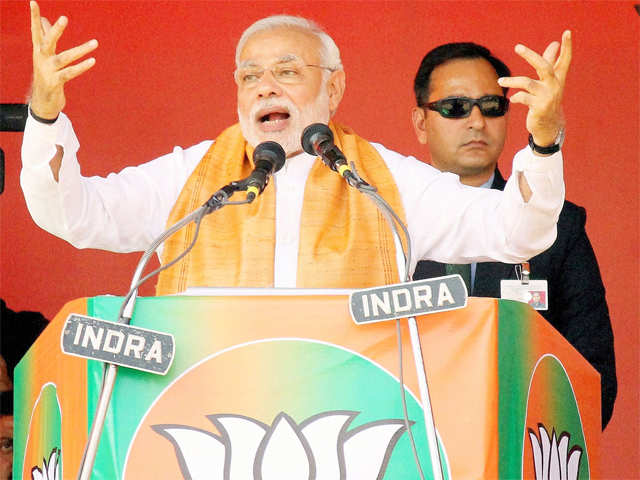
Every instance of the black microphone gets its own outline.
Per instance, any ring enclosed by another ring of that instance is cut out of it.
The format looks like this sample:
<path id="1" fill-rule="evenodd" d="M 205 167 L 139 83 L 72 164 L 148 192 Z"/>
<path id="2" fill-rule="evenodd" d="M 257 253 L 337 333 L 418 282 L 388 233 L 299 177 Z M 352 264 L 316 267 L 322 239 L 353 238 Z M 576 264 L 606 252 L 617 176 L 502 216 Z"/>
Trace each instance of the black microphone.
<path id="1" fill-rule="evenodd" d="M 341 175 L 346 178 L 351 175 L 353 175 L 347 161 L 346 157 L 334 143 L 334 137 L 332 132 L 327 125 L 320 123 L 316 123 L 308 126 L 303 131 L 301 140 L 302 146 L 305 152 L 311 155 L 319 155 L 327 166 Z"/>
<path id="2" fill-rule="evenodd" d="M 250 203 L 263 191 L 267 184 L 270 176 L 281 169 L 285 162 L 286 155 L 284 150 L 278 143 L 271 141 L 263 142 L 256 146 L 253 155 L 254 169 L 248 177 L 242 182 L 246 185 L 247 195 L 247 199 Z"/>

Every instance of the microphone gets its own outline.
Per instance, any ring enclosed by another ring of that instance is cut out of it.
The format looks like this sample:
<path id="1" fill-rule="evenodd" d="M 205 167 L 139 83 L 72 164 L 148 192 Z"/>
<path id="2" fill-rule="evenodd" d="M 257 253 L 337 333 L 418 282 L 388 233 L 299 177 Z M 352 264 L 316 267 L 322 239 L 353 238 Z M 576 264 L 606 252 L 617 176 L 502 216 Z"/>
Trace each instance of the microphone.
<path id="1" fill-rule="evenodd" d="M 286 155 L 284 150 L 278 143 L 271 141 L 263 142 L 256 146 L 253 155 L 254 169 L 248 177 L 242 182 L 246 185 L 247 195 L 247 199 L 250 203 L 262 192 L 268 183 L 269 177 L 283 167 Z"/>
<path id="2" fill-rule="evenodd" d="M 327 125 L 320 123 L 316 123 L 308 126 L 303 131 L 301 140 L 302 146 L 305 152 L 311 155 L 319 155 L 322 159 L 324 163 L 334 171 L 338 172 L 343 177 L 347 178 L 353 175 L 346 158 L 340 150 L 334 143 L 334 137 L 332 132 Z"/>

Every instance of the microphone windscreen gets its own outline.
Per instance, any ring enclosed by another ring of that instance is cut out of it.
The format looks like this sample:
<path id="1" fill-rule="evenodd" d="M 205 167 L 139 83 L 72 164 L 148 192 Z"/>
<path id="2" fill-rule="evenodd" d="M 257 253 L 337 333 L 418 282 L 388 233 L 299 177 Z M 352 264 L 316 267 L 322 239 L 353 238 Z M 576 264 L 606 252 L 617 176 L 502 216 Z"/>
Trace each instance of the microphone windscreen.
<path id="1" fill-rule="evenodd" d="M 333 133 L 327 125 L 322 123 L 316 123 L 310 125 L 305 128 L 302 134 L 301 141 L 303 149 L 305 152 L 311 155 L 318 155 L 321 153 L 315 150 L 315 145 L 328 140 L 333 146 Z"/>
<path id="2" fill-rule="evenodd" d="M 274 173 L 280 170 L 285 163 L 286 155 L 281 145 L 273 141 L 261 142 L 254 150 L 253 157 L 254 164 L 261 160 L 269 162 L 272 166 L 271 172 Z"/>

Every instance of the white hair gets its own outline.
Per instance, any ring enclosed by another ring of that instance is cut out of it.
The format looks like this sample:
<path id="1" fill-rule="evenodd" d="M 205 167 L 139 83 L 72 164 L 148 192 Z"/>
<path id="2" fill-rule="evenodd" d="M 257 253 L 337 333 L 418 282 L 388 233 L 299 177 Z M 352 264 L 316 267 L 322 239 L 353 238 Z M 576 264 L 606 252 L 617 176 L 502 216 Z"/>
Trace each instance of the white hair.
<path id="1" fill-rule="evenodd" d="M 274 15 L 262 19 L 255 22 L 244 31 L 237 44 L 235 60 L 238 67 L 240 63 L 240 56 L 245 44 L 251 36 L 259 32 L 267 30 L 274 30 L 280 28 L 295 28 L 306 31 L 315 36 L 320 40 L 322 46 L 320 53 L 324 66 L 328 67 L 332 70 L 342 70 L 343 68 L 340 56 L 340 52 L 335 42 L 319 25 L 312 21 L 302 17 L 286 15 Z"/>

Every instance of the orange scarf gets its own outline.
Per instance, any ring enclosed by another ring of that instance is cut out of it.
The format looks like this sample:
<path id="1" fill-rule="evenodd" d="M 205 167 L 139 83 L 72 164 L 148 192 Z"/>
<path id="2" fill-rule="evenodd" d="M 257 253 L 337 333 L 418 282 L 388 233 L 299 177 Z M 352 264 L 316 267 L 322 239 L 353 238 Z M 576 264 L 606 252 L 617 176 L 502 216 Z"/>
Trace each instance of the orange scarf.
<path id="1" fill-rule="evenodd" d="M 313 166 L 306 182 L 301 218 L 297 278 L 297 286 L 303 288 L 360 288 L 399 282 L 394 243 L 388 225 L 371 200 L 351 187 L 338 175 L 318 160 Z M 274 280 L 275 220 L 275 182 L 271 181 L 260 196 L 251 204 L 225 207 L 205 217 L 201 223 L 199 237 L 192 251 L 182 261 L 159 274 L 156 295 L 179 293 L 191 286 L 241 287 L 272 287 Z M 169 217 L 167 227 L 172 225 L 204 203 L 210 195 L 224 185 L 249 175 L 253 168 L 252 149 L 243 138 L 239 125 L 234 125 L 221 133 L 187 181 Z M 379 193 L 404 221 L 404 213 L 399 193 L 385 162 L 372 146 L 349 129 L 332 123 L 336 144 L 366 181 L 377 187 Z M 166 264 L 185 250 L 193 238 L 196 226 L 192 223 L 166 240 L 161 263 Z"/>

